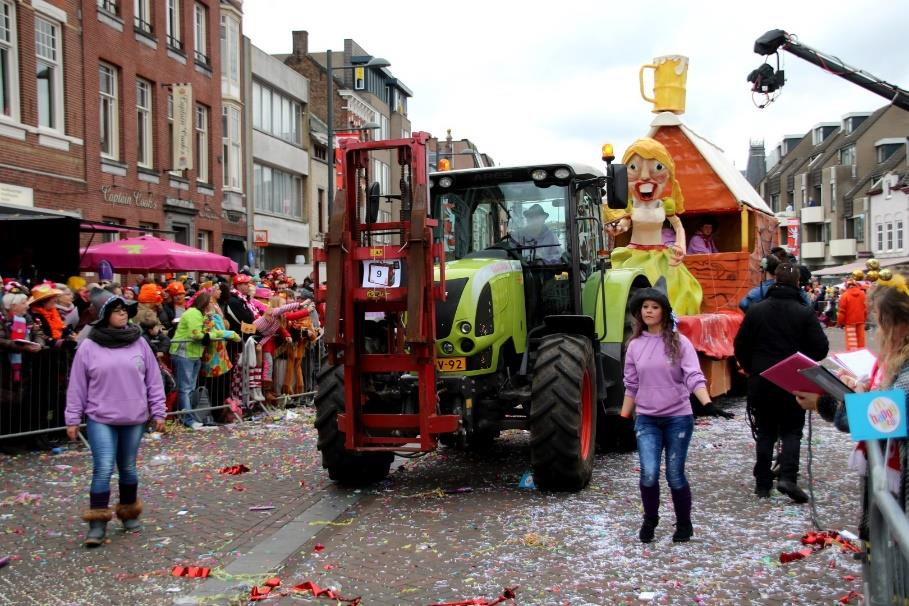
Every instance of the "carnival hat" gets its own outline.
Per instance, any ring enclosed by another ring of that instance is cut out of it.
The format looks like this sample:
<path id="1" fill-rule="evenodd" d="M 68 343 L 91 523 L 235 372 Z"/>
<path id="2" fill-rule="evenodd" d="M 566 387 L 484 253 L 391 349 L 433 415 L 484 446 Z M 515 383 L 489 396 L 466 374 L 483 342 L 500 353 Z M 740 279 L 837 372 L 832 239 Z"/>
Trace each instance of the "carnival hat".
<path id="1" fill-rule="evenodd" d="M 167 285 L 165 291 L 172 296 L 181 295 L 185 295 L 185 287 L 183 282 L 178 281 L 174 281 Z"/>
<path id="2" fill-rule="evenodd" d="M 145 284 L 140 288 L 137 299 L 139 303 L 148 304 L 160 304 L 163 302 L 163 298 L 160 287 L 154 284 Z"/>
<path id="3" fill-rule="evenodd" d="M 105 302 L 100 308 L 97 319 L 90 324 L 93 326 L 103 325 L 107 323 L 112 313 L 118 304 L 126 310 L 129 318 L 133 318 L 136 314 L 138 309 L 138 302 L 127 300 L 121 296 L 114 295 Z"/>
<path id="4" fill-rule="evenodd" d="M 655 286 L 638 290 L 633 296 L 630 306 L 630 310 L 635 317 L 639 315 L 644 302 L 650 300 L 659 304 L 667 315 L 672 313 L 672 307 L 665 290 L 665 279 L 661 277 Z"/>
<path id="5" fill-rule="evenodd" d="M 250 275 L 242 273 L 239 273 L 233 277 L 233 285 L 236 286 L 249 283 L 252 279 Z"/>
<path id="6" fill-rule="evenodd" d="M 50 298 L 59 296 L 62 292 L 47 284 L 40 284 L 32 289 L 30 298 L 27 301 L 27 305 L 31 306 L 46 300 Z"/>

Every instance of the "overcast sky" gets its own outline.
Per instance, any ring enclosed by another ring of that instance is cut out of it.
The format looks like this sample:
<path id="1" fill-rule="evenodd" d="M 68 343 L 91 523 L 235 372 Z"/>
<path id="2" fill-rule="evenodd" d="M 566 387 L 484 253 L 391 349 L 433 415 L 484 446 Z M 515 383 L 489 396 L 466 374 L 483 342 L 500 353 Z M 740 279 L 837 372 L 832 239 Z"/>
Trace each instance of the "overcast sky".
<path id="1" fill-rule="evenodd" d="M 802 42 L 895 84 L 909 88 L 909 54 L 905 38 L 909 9 L 907 0 L 866 0 L 858 2 L 781 1 L 741 2 L 613 2 L 578 0 L 508 2 L 489 0 L 367 2 L 363 0 L 324 2 L 293 0 L 245 0 L 244 34 L 267 53 L 289 53 L 292 29 L 309 30 L 310 51 L 343 50 L 343 39 L 353 38 L 371 54 L 390 60 L 392 73 L 415 93 L 408 106 L 413 129 L 427 131 L 443 139 L 449 127 L 455 139 L 468 138 L 502 165 L 552 161 L 574 161 L 598 165 L 600 144 L 612 141 L 619 157 L 628 144 L 647 133 L 653 114 L 639 93 L 638 68 L 658 55 L 679 54 L 690 57 L 686 125 L 724 149 L 741 170 L 746 165 L 749 139 L 764 139 L 768 154 L 784 134 L 805 133 L 817 122 L 836 121 L 847 112 L 875 110 L 887 101 L 789 54 L 782 57 L 788 81 L 777 101 L 763 110 L 756 107 L 745 76 L 763 61 L 753 50 L 753 41 L 769 29 L 779 28 L 798 35 Z"/>

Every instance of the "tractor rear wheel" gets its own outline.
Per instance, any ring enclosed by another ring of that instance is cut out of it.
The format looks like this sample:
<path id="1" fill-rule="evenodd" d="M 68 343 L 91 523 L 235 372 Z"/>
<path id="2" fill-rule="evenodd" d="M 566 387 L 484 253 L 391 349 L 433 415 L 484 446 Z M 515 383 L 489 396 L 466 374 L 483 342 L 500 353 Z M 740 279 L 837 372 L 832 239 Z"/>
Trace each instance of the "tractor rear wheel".
<path id="1" fill-rule="evenodd" d="M 338 414 L 345 411 L 344 367 L 339 365 L 333 367 L 324 365 L 318 377 L 318 391 L 315 399 L 316 413 L 315 426 L 318 432 L 317 448 L 322 454 L 322 464 L 328 471 L 330 479 L 344 485 L 362 486 L 384 479 L 388 474 L 395 454 L 388 452 L 373 452 L 363 453 L 348 451 L 345 447 L 345 435 L 339 428 L 337 422 Z"/>
<path id="2" fill-rule="evenodd" d="M 575 335 L 556 334 L 543 338 L 539 347 L 533 373 L 531 410 L 529 415 L 531 439 L 531 461 L 535 483 L 541 490 L 562 491 L 579 491 L 589 483 L 592 474 L 596 444 L 597 386 L 593 347 L 589 339 Z"/>

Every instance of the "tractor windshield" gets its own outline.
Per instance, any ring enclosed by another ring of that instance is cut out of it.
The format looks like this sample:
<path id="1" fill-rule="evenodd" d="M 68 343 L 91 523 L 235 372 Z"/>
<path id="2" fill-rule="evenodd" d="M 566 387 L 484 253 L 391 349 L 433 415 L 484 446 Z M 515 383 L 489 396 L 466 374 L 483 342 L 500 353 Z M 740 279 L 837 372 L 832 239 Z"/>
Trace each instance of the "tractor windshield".
<path id="1" fill-rule="evenodd" d="M 561 263 L 566 249 L 565 203 L 568 189 L 565 185 L 551 184 L 539 185 L 531 180 L 490 184 L 480 184 L 447 190 L 433 189 L 433 208 L 440 209 L 444 233 L 443 240 L 448 261 L 463 258 L 469 254 L 492 249 L 510 251 L 511 257 L 518 257 L 529 263 L 552 265 Z"/>

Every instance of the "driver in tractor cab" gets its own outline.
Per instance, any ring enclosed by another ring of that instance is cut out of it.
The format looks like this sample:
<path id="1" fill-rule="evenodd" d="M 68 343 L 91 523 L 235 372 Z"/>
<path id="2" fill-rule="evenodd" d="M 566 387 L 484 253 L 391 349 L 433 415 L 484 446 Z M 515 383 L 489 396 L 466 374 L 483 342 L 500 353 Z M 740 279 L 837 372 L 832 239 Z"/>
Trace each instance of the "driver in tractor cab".
<path id="1" fill-rule="evenodd" d="M 545 223 L 549 216 L 540 204 L 534 204 L 522 213 L 527 221 L 519 237 L 519 243 L 523 246 L 532 246 L 537 247 L 524 253 L 530 259 L 540 259 L 546 266 L 561 263 L 562 249 L 558 237 Z"/>

